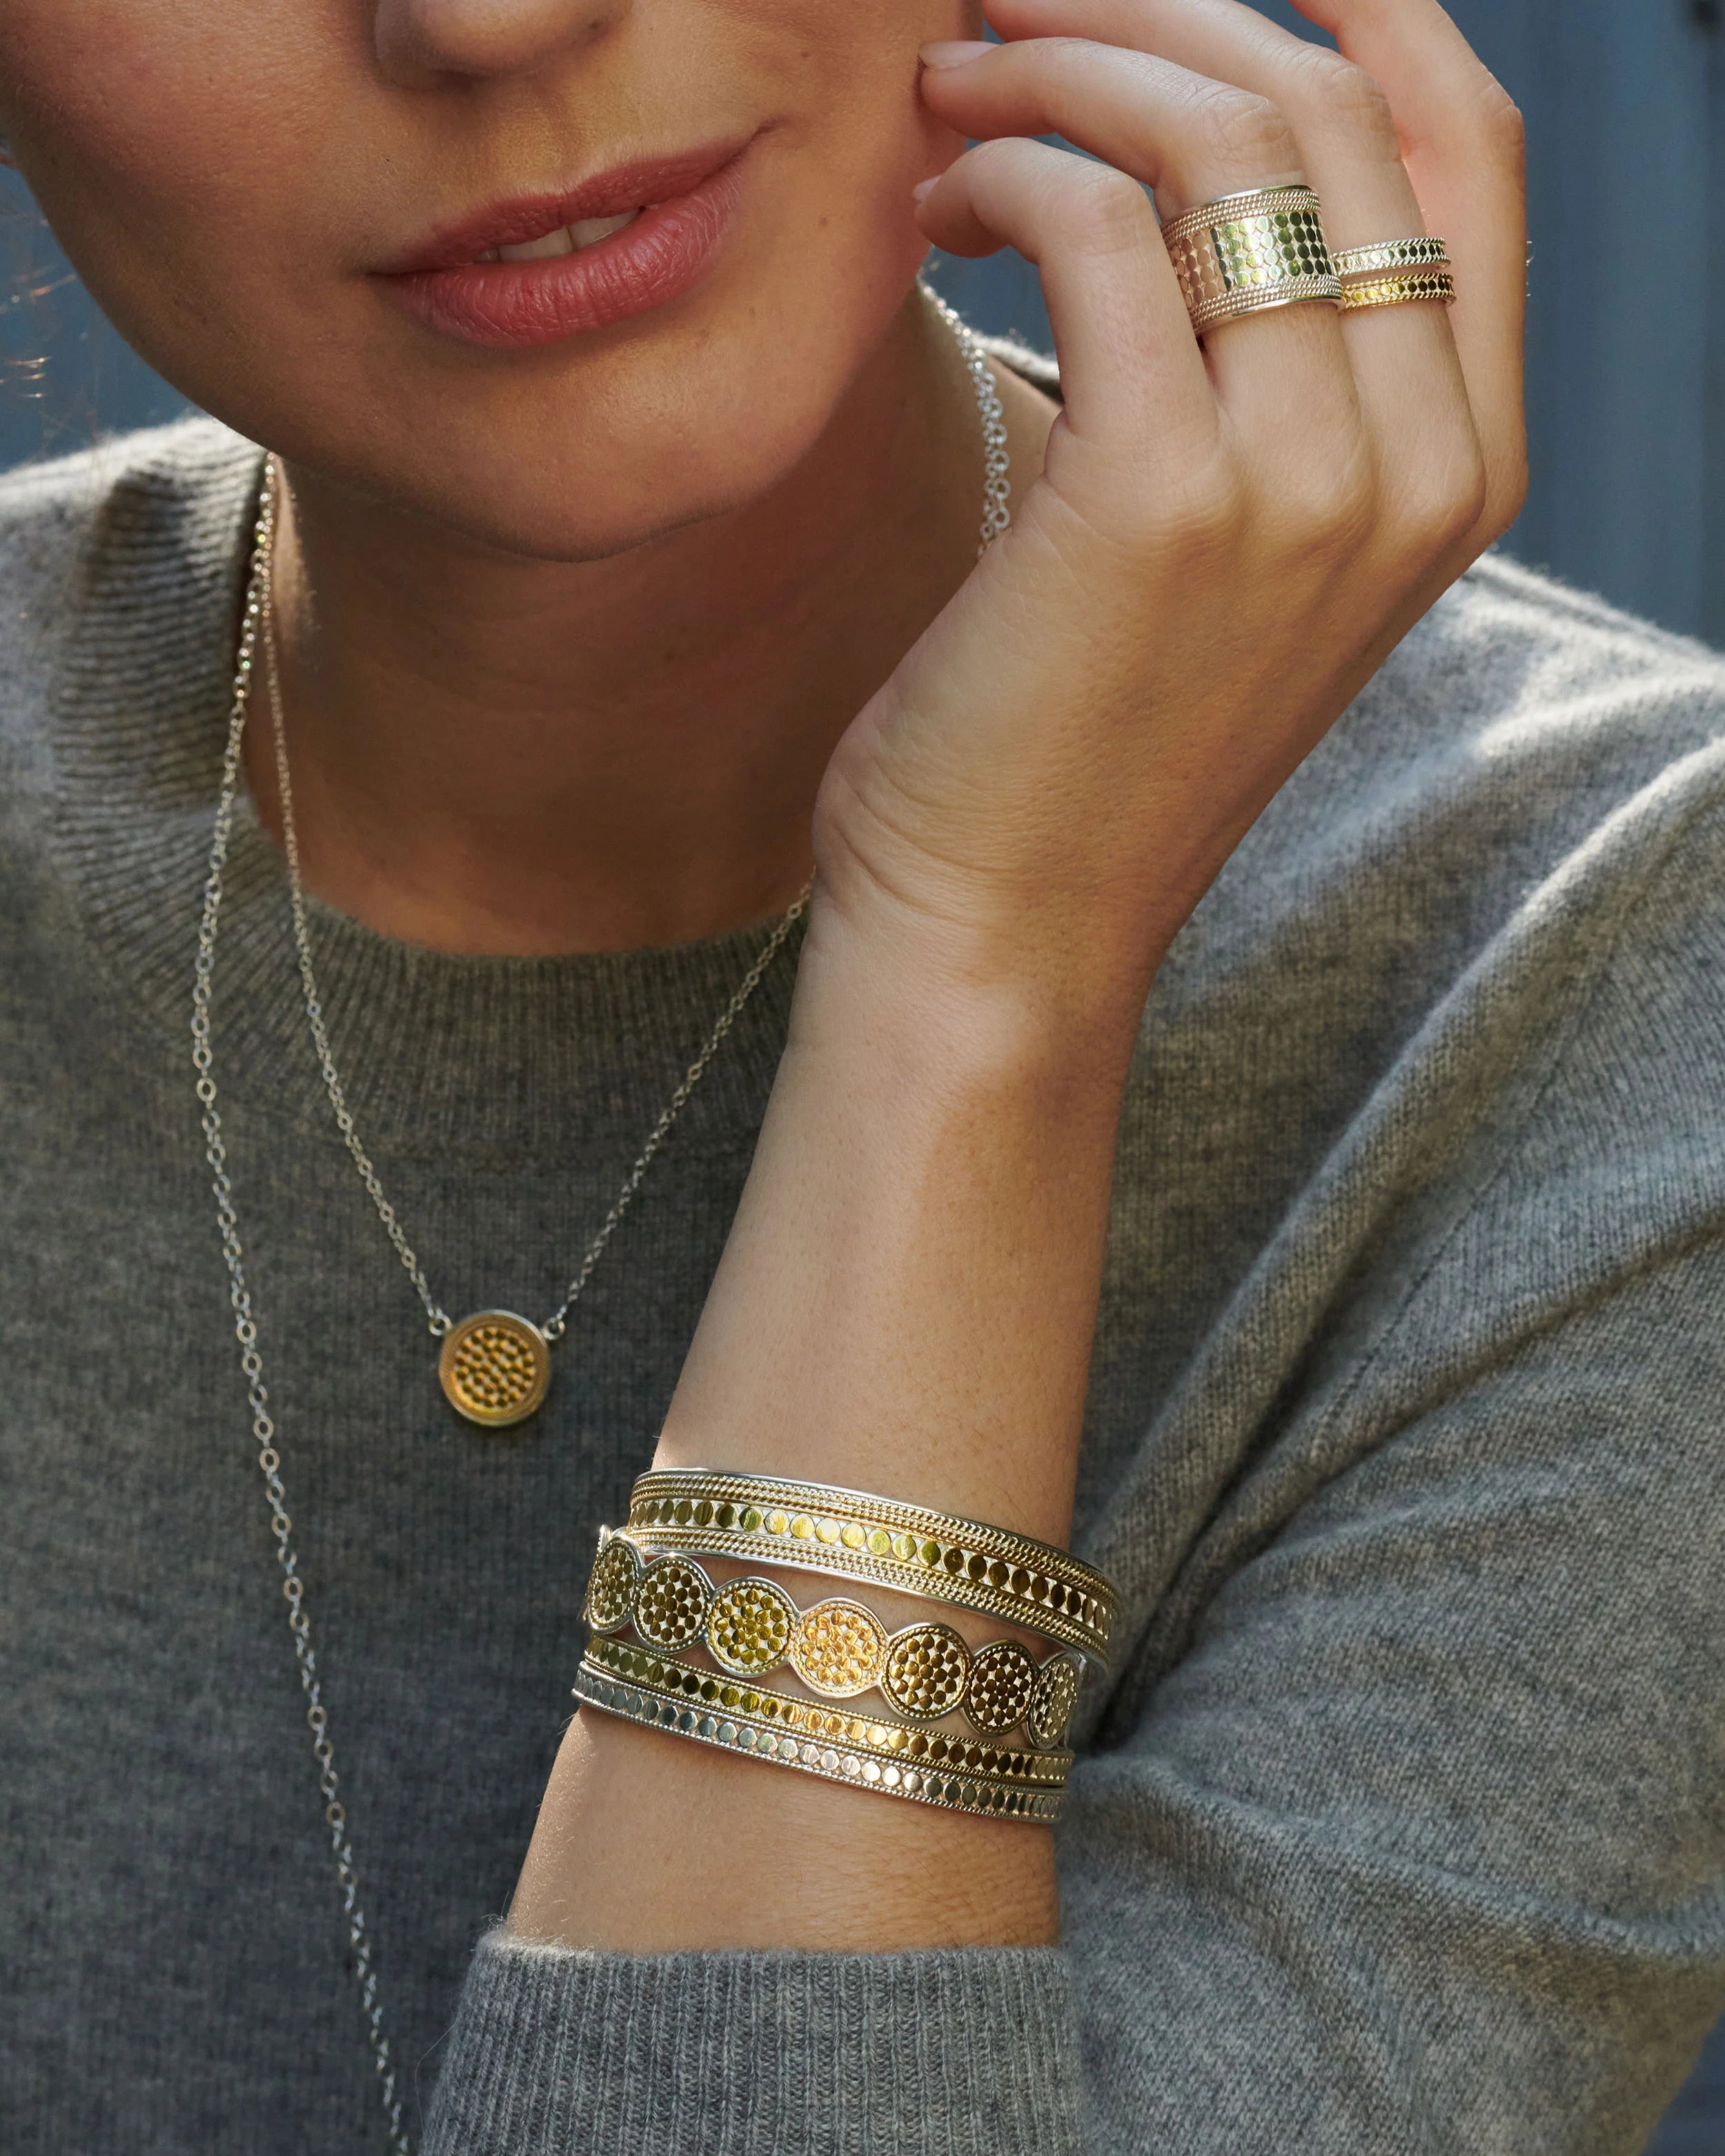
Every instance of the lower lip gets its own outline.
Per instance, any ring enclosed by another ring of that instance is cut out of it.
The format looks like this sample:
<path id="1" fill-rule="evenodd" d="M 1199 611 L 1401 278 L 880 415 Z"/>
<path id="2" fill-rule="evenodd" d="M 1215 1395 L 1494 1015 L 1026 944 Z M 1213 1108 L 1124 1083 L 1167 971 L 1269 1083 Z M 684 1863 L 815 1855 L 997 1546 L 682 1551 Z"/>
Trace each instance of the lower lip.
<path id="1" fill-rule="evenodd" d="M 628 227 L 572 254 L 515 262 L 474 263 L 446 269 L 380 276 L 377 280 L 401 305 L 430 328 L 470 343 L 490 346 L 527 346 L 548 344 L 649 311 L 681 295 L 706 274 L 719 249 L 741 198 L 740 153 L 686 194 L 644 210 Z"/>

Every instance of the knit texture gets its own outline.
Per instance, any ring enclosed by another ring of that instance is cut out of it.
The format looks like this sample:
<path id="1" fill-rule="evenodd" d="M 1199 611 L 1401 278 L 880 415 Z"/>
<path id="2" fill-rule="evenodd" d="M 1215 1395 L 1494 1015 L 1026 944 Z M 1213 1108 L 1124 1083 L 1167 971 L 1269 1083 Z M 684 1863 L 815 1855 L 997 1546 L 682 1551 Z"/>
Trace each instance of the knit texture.
<path id="1" fill-rule="evenodd" d="M 444 1404 L 423 1319 L 333 1129 L 299 1008 L 281 865 L 243 807 L 216 964 L 215 1064 L 288 1492 L 408 2132 L 434 2156 L 1623 2156 L 1640 2148 L 1725 1999 L 1725 667 L 1707 652 L 1492 560 L 1443 600 L 1266 811 L 1178 940 L 1153 987 L 1125 1106 L 1075 1538 L 1123 1591 L 1118 1662 L 1081 1702 L 1057 1948 L 894 1954 L 596 1954 L 523 1945 L 500 1928 L 569 1708 L 586 1563 L 649 1453 L 742 1187 L 789 1011 L 795 948 L 777 963 L 656 1163 L 560 1346 L 547 1407 L 516 1433 L 477 1432 Z M 200 418 L 0 480 L 0 1604 L 6 1635 L 0 1699 L 0 2144 L 13 2156 L 298 2156 L 385 2146 L 235 1350 L 188 1062 L 191 971 L 259 450 Z M 397 944 L 311 905 L 330 1030 L 359 1126 L 444 1304 L 548 1312 L 679 1073 L 758 944 L 759 931 L 665 951 L 528 962 L 450 957 Z"/>

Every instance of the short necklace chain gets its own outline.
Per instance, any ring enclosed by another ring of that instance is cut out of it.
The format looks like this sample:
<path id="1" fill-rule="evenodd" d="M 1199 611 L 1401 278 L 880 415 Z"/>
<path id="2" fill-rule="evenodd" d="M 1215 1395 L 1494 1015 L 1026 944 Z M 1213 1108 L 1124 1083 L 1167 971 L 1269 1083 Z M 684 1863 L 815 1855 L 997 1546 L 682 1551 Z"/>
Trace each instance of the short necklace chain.
<path id="1" fill-rule="evenodd" d="M 313 961 L 280 702 L 270 562 L 266 559 L 264 574 L 263 613 L 266 678 L 294 935 L 308 1023 L 337 1127 L 386 1232 L 424 1306 L 432 1335 L 440 1338 L 451 1332 L 453 1321 L 436 1299 L 360 1137 L 334 1060 Z M 814 881 L 812 875 L 772 931 L 662 1111 L 553 1314 L 537 1328 L 547 1341 L 562 1337 L 569 1312 L 582 1294 L 658 1152 L 773 960 L 807 908 Z M 273 499 L 279 483 L 273 457 L 266 483 Z"/>
<path id="2" fill-rule="evenodd" d="M 252 545 L 195 957 L 190 1029 L 197 1097 L 254 1441 L 270 1517 L 323 1810 L 348 1931 L 348 1946 L 393 2156 L 413 2156 L 412 2143 L 402 2124 L 397 2071 L 380 2002 L 371 1933 L 358 1898 L 357 1871 L 343 1805 L 287 1502 L 219 1111 L 213 1064 L 211 1014 L 215 951 L 241 767 L 244 733 L 266 610 L 278 501 L 272 459 L 266 459 Z M 977 394 L 984 439 L 984 511 L 978 556 L 1009 521 L 1009 466 L 1002 409 L 983 351 L 968 326 L 924 284 L 922 292 L 956 335 Z"/>

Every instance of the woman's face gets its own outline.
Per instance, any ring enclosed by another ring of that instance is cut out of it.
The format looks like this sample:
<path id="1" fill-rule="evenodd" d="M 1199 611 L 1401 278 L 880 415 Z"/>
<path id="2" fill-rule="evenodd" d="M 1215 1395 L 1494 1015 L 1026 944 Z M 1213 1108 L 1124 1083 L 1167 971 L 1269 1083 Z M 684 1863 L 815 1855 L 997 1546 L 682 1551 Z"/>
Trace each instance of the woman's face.
<path id="1" fill-rule="evenodd" d="M 911 218 L 911 188 L 963 146 L 922 112 L 916 88 L 919 44 L 976 32 L 975 0 L 0 0 L 0 126 L 59 238 L 98 301 L 138 352 L 196 403 L 339 485 L 448 522 L 475 539 L 549 559 L 596 554 L 761 495 L 805 454 L 901 300 L 927 245 Z M 478 225 L 442 243 L 439 234 L 501 204 L 506 229 L 542 223 L 594 175 L 695 151 L 685 172 L 644 174 L 639 192 L 661 204 L 583 259 L 453 265 L 488 250 Z M 413 283 L 400 265 L 429 254 L 449 266 Z M 691 198 L 690 174 L 731 157 Z"/>

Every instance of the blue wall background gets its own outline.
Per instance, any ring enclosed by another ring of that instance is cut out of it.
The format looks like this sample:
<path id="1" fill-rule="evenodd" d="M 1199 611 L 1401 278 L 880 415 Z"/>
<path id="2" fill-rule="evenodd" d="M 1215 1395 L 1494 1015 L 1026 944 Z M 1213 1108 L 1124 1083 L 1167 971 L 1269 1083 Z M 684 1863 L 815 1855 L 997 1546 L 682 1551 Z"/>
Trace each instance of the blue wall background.
<path id="1" fill-rule="evenodd" d="M 1529 350 L 1532 483 L 1527 506 L 1507 544 L 1523 558 L 1678 629 L 1725 639 L 1725 0 L 1449 0 L 1455 20 L 1520 104 L 1528 121 L 1532 254 Z M 80 446 L 98 434 L 167 419 L 186 408 L 177 395 L 131 355 L 85 295 L 14 176 L 0 169 L 0 466 Z M 1034 272 L 1014 256 L 974 264 L 935 257 L 932 280 L 975 325 L 1052 347 Z M 1725 2029 L 1651 2144 L 1657 2156 L 1725 2156 Z M 1265 13 L 1297 27 L 1289 8 L 1263 0 Z"/>

